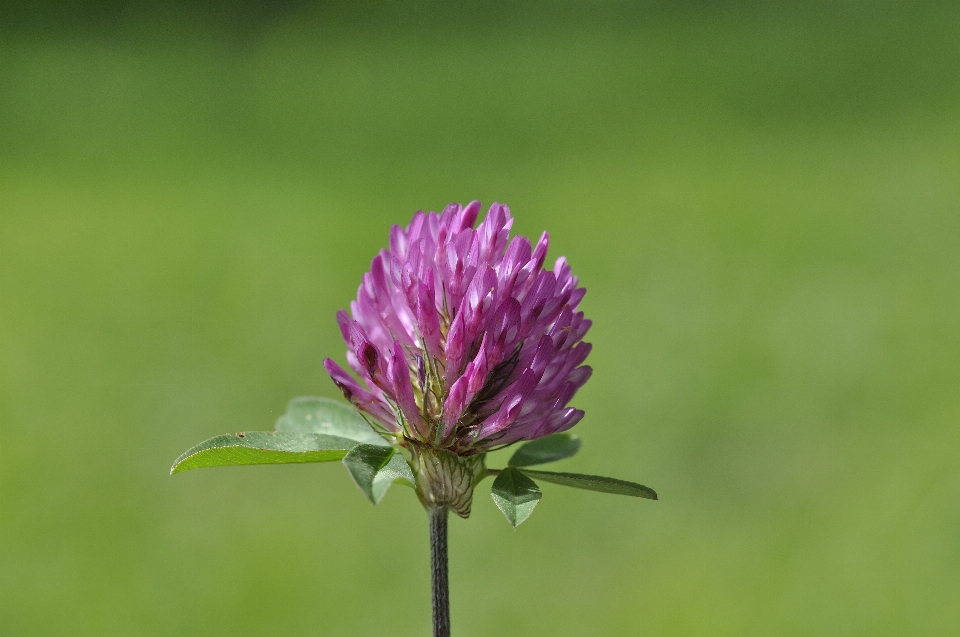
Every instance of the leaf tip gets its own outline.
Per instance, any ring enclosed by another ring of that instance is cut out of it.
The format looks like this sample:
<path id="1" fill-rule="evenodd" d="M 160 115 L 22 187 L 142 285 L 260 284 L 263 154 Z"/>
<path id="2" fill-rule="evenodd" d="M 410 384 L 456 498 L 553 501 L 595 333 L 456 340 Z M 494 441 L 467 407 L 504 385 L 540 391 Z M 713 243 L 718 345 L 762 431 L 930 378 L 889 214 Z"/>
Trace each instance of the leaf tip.
<path id="1" fill-rule="evenodd" d="M 181 454 L 178 458 L 177 457 L 171 466 L 169 474 L 172 476 L 186 470 L 190 467 L 183 467 L 184 461 L 189 457 L 188 453 Z"/>

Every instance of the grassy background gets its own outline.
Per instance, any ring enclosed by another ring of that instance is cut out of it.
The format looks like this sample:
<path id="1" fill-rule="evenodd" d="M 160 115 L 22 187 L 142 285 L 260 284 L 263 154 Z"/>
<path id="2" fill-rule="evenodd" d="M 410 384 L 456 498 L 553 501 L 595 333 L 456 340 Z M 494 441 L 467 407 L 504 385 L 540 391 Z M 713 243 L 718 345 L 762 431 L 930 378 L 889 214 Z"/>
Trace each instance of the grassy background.
<path id="1" fill-rule="evenodd" d="M 556 469 L 602 473 L 651 484 L 661 502 L 625 500 L 548 485 L 537 513 L 514 533 L 479 487 L 472 519 L 451 526 L 453 618 L 456 635 L 945 635 L 960 623 L 960 179 L 960 5 L 886 2 L 557 4 L 291 5 L 265 11 L 252 2 L 162 9 L 109 3 L 5 6 L 0 35 L 0 635 L 424 635 L 430 632 L 426 524 L 412 491 L 397 487 L 379 508 L 370 507 L 339 466 L 322 465 L 204 470 L 170 478 L 166 470 L 180 451 L 216 433 L 270 427 L 292 395 L 337 395 L 321 366 L 323 356 L 344 356 L 333 312 L 346 305 L 390 225 L 457 199 L 508 202 L 521 234 L 552 233 L 552 255 L 566 254 L 587 288 L 595 375 L 574 402 L 586 411 L 583 452 Z"/>

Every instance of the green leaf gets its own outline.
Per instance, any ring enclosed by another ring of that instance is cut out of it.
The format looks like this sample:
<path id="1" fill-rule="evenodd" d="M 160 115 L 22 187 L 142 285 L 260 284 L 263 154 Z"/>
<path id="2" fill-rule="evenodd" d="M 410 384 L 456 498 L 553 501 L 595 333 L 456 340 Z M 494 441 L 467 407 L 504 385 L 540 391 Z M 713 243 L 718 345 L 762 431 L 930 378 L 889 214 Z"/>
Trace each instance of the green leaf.
<path id="1" fill-rule="evenodd" d="M 523 473 L 532 478 L 539 480 L 582 489 L 608 493 L 638 497 L 654 500 L 658 499 L 656 492 L 648 487 L 635 483 L 606 477 L 567 473 L 561 473 L 538 471 L 523 469 Z"/>
<path id="2" fill-rule="evenodd" d="M 491 494 L 495 503 L 512 526 L 516 528 L 530 516 L 541 498 L 541 492 L 535 482 L 515 468 L 508 467 L 500 471 L 492 486 Z"/>
<path id="3" fill-rule="evenodd" d="M 279 418 L 275 426 L 275 431 L 321 434 L 338 436 L 366 444 L 385 446 L 389 446 L 388 442 L 374 431 L 353 405 L 332 399 L 313 397 L 299 397 L 290 401 L 286 413 Z"/>
<path id="4" fill-rule="evenodd" d="M 566 433 L 557 433 L 522 445 L 513 455 L 508 462 L 508 466 L 521 467 L 552 462 L 570 457 L 576 454 L 580 448 L 582 442 L 578 436 Z"/>
<path id="5" fill-rule="evenodd" d="M 195 446 L 178 457 L 171 468 L 171 474 L 202 467 L 261 464 L 321 462 L 341 460 L 357 443 L 353 440 L 337 436 L 309 433 L 256 431 L 217 436 Z"/>
<path id="6" fill-rule="evenodd" d="M 396 452 L 395 448 L 376 445 L 361 444 L 354 447 L 343 459 L 343 463 L 358 487 L 375 505 L 381 501 L 392 483 L 399 481 L 414 487 L 415 481 L 412 471 L 401 453 Z"/>

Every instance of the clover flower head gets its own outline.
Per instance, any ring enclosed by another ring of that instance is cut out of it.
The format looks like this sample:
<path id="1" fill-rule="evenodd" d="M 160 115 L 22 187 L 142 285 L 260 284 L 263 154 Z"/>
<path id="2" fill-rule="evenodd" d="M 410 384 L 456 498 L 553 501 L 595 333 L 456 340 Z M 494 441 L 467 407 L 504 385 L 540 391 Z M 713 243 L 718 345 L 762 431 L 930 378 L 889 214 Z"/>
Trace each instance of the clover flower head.
<path id="1" fill-rule="evenodd" d="M 545 232 L 535 246 L 524 236 L 508 237 L 513 222 L 508 206 L 493 203 L 483 221 L 474 229 L 481 203 L 475 201 L 465 206 L 451 204 L 440 213 L 419 211 L 407 227 L 393 226 L 388 247 L 375 256 L 348 313 L 341 309 L 336 318 L 348 347 L 347 360 L 362 384 L 331 359 L 325 359 L 324 366 L 347 399 L 366 415 L 382 433 L 400 443 L 445 450 L 460 456 L 469 456 L 570 429 L 583 417 L 583 411 L 566 406 L 591 373 L 591 367 L 582 365 L 592 346 L 582 340 L 591 324 L 577 308 L 585 293 L 563 256 L 556 260 L 552 271 L 544 269 L 549 237 Z"/>

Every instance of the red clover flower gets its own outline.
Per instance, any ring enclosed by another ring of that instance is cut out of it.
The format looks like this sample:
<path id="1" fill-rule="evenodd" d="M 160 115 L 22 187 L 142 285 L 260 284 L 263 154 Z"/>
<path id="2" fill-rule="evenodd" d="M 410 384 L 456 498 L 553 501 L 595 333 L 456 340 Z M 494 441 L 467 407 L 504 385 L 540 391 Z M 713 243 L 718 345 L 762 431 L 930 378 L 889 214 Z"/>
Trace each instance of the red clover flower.
<path id="1" fill-rule="evenodd" d="M 591 374 L 590 366 L 581 366 L 592 346 L 582 340 L 592 323 L 576 308 L 585 294 L 562 256 L 551 271 L 543 269 L 549 238 L 545 232 L 534 248 L 526 237 L 516 236 L 508 245 L 507 237 L 513 221 L 507 206 L 495 203 L 477 229 L 472 228 L 481 204 L 475 201 L 465 207 L 453 203 L 440 214 L 418 212 L 406 228 L 392 227 L 389 247 L 374 258 L 351 306 L 352 320 L 343 309 L 336 316 L 348 348 L 349 365 L 367 384 L 366 390 L 330 358 L 323 363 L 345 397 L 391 434 L 466 456 L 569 429 L 581 419 L 584 412 L 565 406 Z"/>
<path id="2" fill-rule="evenodd" d="M 532 440 L 569 429 L 582 419 L 584 412 L 566 405 L 591 375 L 591 367 L 582 365 L 592 346 L 582 340 L 591 324 L 577 308 L 585 293 L 562 256 L 550 271 L 543 268 L 549 244 L 545 232 L 535 246 L 524 236 L 507 239 L 513 222 L 508 206 L 493 203 L 483 221 L 474 229 L 481 203 L 475 201 L 466 206 L 451 204 L 441 214 L 418 212 L 406 228 L 392 227 L 389 246 L 374 258 L 348 314 L 342 310 L 336 316 L 347 347 L 347 361 L 366 386 L 360 384 L 331 359 L 324 360 L 325 367 L 348 400 L 370 417 L 370 422 L 398 444 L 418 450 L 439 448 L 461 456 L 473 456 L 523 440 Z"/>

